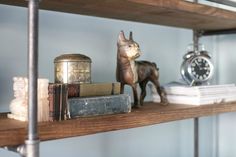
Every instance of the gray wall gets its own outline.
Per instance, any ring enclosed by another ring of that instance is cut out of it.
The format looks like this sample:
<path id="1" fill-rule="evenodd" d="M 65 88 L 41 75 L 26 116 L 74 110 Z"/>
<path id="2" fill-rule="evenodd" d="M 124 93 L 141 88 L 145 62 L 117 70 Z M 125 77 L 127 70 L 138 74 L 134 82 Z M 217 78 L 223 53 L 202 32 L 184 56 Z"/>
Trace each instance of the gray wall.
<path id="1" fill-rule="evenodd" d="M 183 55 L 186 51 L 186 47 L 192 41 L 192 32 L 189 30 L 146 24 L 92 17 L 70 14 L 46 11 L 40 11 L 39 52 L 39 76 L 49 78 L 53 83 L 53 59 L 57 56 L 64 53 L 82 53 L 88 55 L 92 60 L 92 80 L 95 82 L 110 82 L 115 81 L 116 51 L 116 46 L 117 36 L 120 30 L 124 30 L 127 35 L 130 30 L 133 30 L 135 40 L 140 44 L 143 53 L 140 59 L 149 60 L 157 63 L 160 69 L 160 80 L 161 84 L 180 79 L 179 70 Z M 111 132 L 92 135 L 45 142 L 41 142 L 41 156 L 56 156 L 60 157 L 65 156 L 75 157 L 79 156 L 100 157 L 124 157 L 145 156 L 154 157 L 158 156 L 167 157 L 189 157 L 193 156 L 193 122 L 190 118 L 189 120 L 180 121 L 145 127 Z M 0 93 L 0 111 L 8 111 L 8 105 L 13 98 L 12 87 L 12 76 L 27 76 L 27 10 L 23 8 L 0 5 L 0 71 L 2 75 L 0 75 L 1 88 Z M 236 114 L 232 113 L 220 116 L 206 117 L 200 119 L 200 152 L 201 156 L 214 157 L 228 157 L 235 156 L 236 152 L 233 148 L 235 145 L 236 137 L 232 134 L 236 129 L 233 125 L 236 118 Z M 235 57 L 233 53 L 233 42 L 236 38 L 235 36 L 225 36 L 223 37 L 204 37 L 202 41 L 206 46 L 207 50 L 211 51 L 215 62 L 217 66 L 215 82 L 226 83 L 235 83 L 235 77 L 234 73 L 230 71 L 234 65 L 233 58 Z M 0 156 L 19 156 L 1 149 L 0 149 Z M 130 93 L 130 89 L 127 87 L 125 92 Z"/>

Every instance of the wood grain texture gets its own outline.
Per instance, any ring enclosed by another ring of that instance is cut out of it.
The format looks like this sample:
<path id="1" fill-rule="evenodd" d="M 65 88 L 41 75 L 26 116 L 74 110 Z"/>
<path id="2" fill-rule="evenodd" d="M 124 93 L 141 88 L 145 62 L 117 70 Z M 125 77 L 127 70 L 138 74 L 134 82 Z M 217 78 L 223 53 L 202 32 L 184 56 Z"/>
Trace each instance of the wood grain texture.
<path id="1" fill-rule="evenodd" d="M 134 110 L 130 113 L 126 114 L 122 114 L 101 116 L 82 118 L 74 119 L 65 121 L 57 122 L 46 122 L 38 124 L 40 139 L 41 141 L 72 137 L 92 134 L 123 129 L 133 128 L 156 124 L 173 121 L 191 118 L 198 117 L 207 116 L 216 114 L 228 112 L 232 112 L 236 111 L 236 102 L 232 103 L 225 103 L 219 104 L 198 106 L 180 105 L 171 104 L 167 106 L 161 106 L 160 104 L 154 103 L 149 102 L 144 104 L 142 108 Z M 0 119 L 0 146 L 11 146 L 21 144 L 23 143 L 26 137 L 27 130 L 26 127 L 26 123 L 20 122 L 14 120 L 6 119 Z"/>
<path id="2" fill-rule="evenodd" d="M 181 0 L 59 0 L 43 0 L 40 4 L 41 9 L 64 12 L 71 13 L 94 16 L 110 18 L 126 20 L 148 23 L 170 26 L 204 30 L 219 30 L 236 29 L 236 12 L 228 11 L 221 9 L 200 4 L 196 4 L 194 3 Z M 20 6 L 27 6 L 26 0 L 1 0 L 0 3 L 4 4 Z"/>

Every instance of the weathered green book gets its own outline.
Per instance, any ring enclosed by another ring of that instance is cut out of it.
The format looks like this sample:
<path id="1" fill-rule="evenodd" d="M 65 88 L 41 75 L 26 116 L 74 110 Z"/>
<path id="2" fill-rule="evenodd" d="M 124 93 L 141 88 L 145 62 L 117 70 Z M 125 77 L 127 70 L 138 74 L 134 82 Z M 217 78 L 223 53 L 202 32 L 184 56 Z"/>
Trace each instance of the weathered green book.
<path id="1" fill-rule="evenodd" d="M 101 83 L 81 84 L 68 84 L 50 83 L 48 89 L 49 110 L 49 113 L 50 121 L 57 121 L 64 120 L 68 119 L 67 110 L 68 110 L 67 105 L 67 98 L 80 97 L 105 96 L 114 95 L 120 94 L 120 83 L 116 82 L 114 83 Z"/>
<path id="2" fill-rule="evenodd" d="M 67 103 L 68 107 L 69 114 L 68 115 L 72 118 L 90 116 L 105 115 L 109 114 L 126 113 L 131 112 L 131 99 L 129 95 L 125 94 L 121 94 L 117 95 L 103 96 L 96 97 L 76 98 L 69 98 Z"/>

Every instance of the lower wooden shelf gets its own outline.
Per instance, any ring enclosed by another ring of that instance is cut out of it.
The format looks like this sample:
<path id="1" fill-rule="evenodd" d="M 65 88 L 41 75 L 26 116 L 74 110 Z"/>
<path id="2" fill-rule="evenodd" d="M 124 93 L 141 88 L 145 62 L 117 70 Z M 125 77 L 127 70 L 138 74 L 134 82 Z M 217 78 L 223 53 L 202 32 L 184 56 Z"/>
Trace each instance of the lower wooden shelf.
<path id="1" fill-rule="evenodd" d="M 228 112 L 232 112 L 236 111 L 236 102 L 228 103 L 222 103 L 218 104 L 197 106 L 183 105 L 170 104 L 166 106 L 163 106 L 157 103 L 147 102 L 142 108 L 138 109 L 133 109 L 131 113 L 91 117 L 74 119 L 65 121 L 57 122 L 49 122 L 39 123 L 38 127 L 39 131 L 40 140 L 42 141 L 72 137 L 93 134 L 97 133 L 131 128 L 139 127 L 173 121 L 185 119 L 212 115 L 222 113 Z M 16 145 L 23 144 L 27 134 L 27 123 L 5 118 L 0 118 L 0 147 L 7 146 L 12 146 Z"/>

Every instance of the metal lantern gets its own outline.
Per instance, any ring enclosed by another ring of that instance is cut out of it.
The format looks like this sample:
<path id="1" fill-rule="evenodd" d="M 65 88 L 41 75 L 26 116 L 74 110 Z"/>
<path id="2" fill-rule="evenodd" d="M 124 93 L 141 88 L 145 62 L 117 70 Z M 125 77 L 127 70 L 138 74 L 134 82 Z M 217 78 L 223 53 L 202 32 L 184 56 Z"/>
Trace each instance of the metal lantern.
<path id="1" fill-rule="evenodd" d="M 60 56 L 59 56 L 54 59 L 55 73 L 55 83 L 65 83 L 72 84 L 87 83 L 91 83 L 91 59 L 88 57 L 84 55 L 80 54 L 64 54 Z"/>

